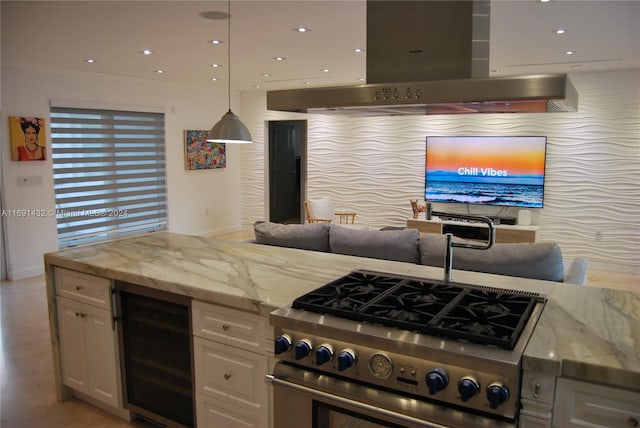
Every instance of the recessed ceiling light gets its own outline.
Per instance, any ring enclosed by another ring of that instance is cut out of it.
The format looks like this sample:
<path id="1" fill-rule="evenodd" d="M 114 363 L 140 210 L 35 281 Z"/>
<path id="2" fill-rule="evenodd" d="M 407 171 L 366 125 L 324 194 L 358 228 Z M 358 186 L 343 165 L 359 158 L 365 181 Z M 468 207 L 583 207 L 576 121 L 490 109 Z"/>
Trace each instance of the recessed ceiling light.
<path id="1" fill-rule="evenodd" d="M 567 55 L 572 55 L 576 52 L 572 50 L 568 50 L 564 53 Z"/>
<path id="2" fill-rule="evenodd" d="M 357 53 L 361 53 L 365 51 L 365 49 L 361 48 L 356 48 L 352 50 Z"/>
<path id="3" fill-rule="evenodd" d="M 260 88 L 262 86 L 258 84 L 259 85 L 255 85 L 252 87 L 256 88 Z"/>
<path id="4" fill-rule="evenodd" d="M 209 80 L 214 81 L 218 81 L 218 78 L 217 77 L 213 77 Z"/>
<path id="5" fill-rule="evenodd" d="M 310 85 L 310 82 L 309 81 L 305 81 L 304 84 L 306 85 Z"/>
<path id="6" fill-rule="evenodd" d="M 286 57 L 278 56 L 274 57 L 271 59 L 278 61 L 283 61 L 287 59 Z"/>
<path id="7" fill-rule="evenodd" d="M 329 70 L 328 68 L 325 68 L 321 70 L 321 71 L 326 73 L 330 71 Z"/>
<path id="8" fill-rule="evenodd" d="M 145 49 L 140 52 L 144 54 L 145 55 L 151 55 L 153 52 L 152 51 L 148 49 Z"/>
<path id="9" fill-rule="evenodd" d="M 215 63 L 211 64 L 211 67 L 216 68 L 222 67 L 220 66 L 222 65 Z"/>
<path id="10" fill-rule="evenodd" d="M 209 42 L 215 45 L 223 44 L 224 42 L 222 40 L 216 39 L 214 39 Z"/>
<path id="11" fill-rule="evenodd" d="M 87 63 L 95 63 L 96 61 L 94 59 L 90 58 L 83 60 Z"/>
<path id="12" fill-rule="evenodd" d="M 565 34 L 566 30 L 563 28 L 559 28 L 555 30 L 554 29 L 554 33 L 560 35 Z"/>
<path id="13" fill-rule="evenodd" d="M 550 2 L 550 0 L 539 0 L 540 3 L 545 3 Z"/>
<path id="14" fill-rule="evenodd" d="M 269 77 L 272 75 L 269 73 L 262 73 L 264 74 L 260 74 L 260 76 L 265 77 Z"/>
<path id="15" fill-rule="evenodd" d="M 156 70 L 155 69 L 155 73 L 159 74 L 163 74 L 164 72 L 164 70 L 160 69 Z"/>
<path id="16" fill-rule="evenodd" d="M 360 81 L 365 81 L 365 78 L 361 77 L 358 77 L 357 80 Z"/>
<path id="17" fill-rule="evenodd" d="M 311 30 L 310 28 L 301 26 L 293 29 L 293 30 L 297 32 L 303 33 L 310 32 Z"/>

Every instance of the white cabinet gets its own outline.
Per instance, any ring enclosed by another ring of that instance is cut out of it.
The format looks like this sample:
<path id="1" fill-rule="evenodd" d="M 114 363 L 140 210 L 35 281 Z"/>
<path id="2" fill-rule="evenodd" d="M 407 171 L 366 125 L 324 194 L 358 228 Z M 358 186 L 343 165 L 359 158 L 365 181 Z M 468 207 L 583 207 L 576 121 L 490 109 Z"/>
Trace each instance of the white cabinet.
<path id="1" fill-rule="evenodd" d="M 632 391 L 560 378 L 557 381 L 556 397 L 554 409 L 553 426 L 560 428 L 580 427 L 603 428 L 620 428 L 635 427 L 640 425 L 640 392 Z"/>
<path id="2" fill-rule="evenodd" d="M 122 407 L 122 401 L 117 349 L 116 334 L 112 321 L 110 290 L 111 282 L 106 279 L 63 269 L 55 268 L 55 276 L 62 376 L 62 380 L 65 385 L 113 407 Z"/>
<path id="3" fill-rule="evenodd" d="M 269 426 L 269 409 L 270 405 L 268 385 L 264 381 L 268 367 L 268 354 L 267 347 L 270 342 L 269 330 L 266 317 L 247 312 L 201 302 L 195 300 L 192 305 L 192 315 L 194 335 L 194 365 L 196 392 L 196 405 L 197 425 L 203 427 L 244 427 L 265 428 Z"/>

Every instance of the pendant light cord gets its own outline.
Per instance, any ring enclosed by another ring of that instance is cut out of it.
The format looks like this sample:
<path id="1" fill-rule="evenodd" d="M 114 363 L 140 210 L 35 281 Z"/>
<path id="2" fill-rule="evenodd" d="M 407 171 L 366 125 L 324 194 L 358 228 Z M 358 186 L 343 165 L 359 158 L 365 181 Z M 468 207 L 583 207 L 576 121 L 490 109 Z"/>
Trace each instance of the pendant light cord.
<path id="1" fill-rule="evenodd" d="M 228 15 L 229 13 L 228 22 L 228 42 L 227 46 L 228 50 L 228 104 L 229 112 L 231 112 L 231 97 L 230 93 L 231 89 L 231 57 L 230 53 L 231 35 L 231 0 L 228 0 Z"/>

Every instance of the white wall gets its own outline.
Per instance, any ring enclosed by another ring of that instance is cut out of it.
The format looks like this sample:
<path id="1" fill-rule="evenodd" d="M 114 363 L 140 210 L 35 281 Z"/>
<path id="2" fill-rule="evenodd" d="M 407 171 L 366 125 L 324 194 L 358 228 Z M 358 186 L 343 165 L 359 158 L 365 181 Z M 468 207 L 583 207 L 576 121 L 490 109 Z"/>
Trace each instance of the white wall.
<path id="1" fill-rule="evenodd" d="M 35 116 L 48 118 L 50 100 L 64 100 L 93 105 L 127 108 L 127 106 L 163 108 L 165 112 L 169 221 L 169 229 L 174 232 L 193 234 L 220 234 L 240 229 L 240 147 L 227 146 L 227 169 L 186 171 L 184 167 L 184 153 L 183 130 L 188 129 L 209 129 L 227 110 L 227 94 L 182 86 L 170 85 L 149 81 L 94 74 L 78 74 L 7 68 L 2 67 L 2 89 L 2 180 L 3 209 L 7 212 L 15 209 L 46 210 L 55 208 L 49 144 L 49 160 L 42 162 L 11 162 L 8 123 L 8 116 Z M 6 243 L 7 277 L 14 280 L 41 274 L 43 270 L 43 253 L 58 250 L 55 217 L 19 217 L 6 216 L 2 219 L 5 224 L 4 237 Z M 17 187 L 17 176 L 42 176 L 42 187 Z M 234 95 L 232 103 L 235 112 L 241 113 L 235 106 L 237 99 Z M 51 142 L 47 118 L 47 145 Z"/>
<path id="2" fill-rule="evenodd" d="M 266 111 L 265 93 L 242 94 L 243 121 L 251 125 L 256 144 L 242 150 L 242 201 L 243 223 L 246 227 L 265 216 L 264 202 L 265 150 L 262 130 L 266 120 L 308 119 L 308 170 L 307 193 L 309 198 L 330 196 L 338 207 L 358 211 L 358 221 L 372 226 L 403 225 L 412 213 L 409 202 L 411 198 L 423 199 L 425 138 L 429 135 L 548 135 L 545 198 L 545 208 L 533 212 L 534 221 L 540 225 L 539 241 L 557 241 L 566 257 L 585 256 L 599 269 L 640 273 L 640 256 L 637 251 L 640 233 L 640 74 L 637 70 L 615 72 L 575 73 L 571 78 L 579 94 L 579 111 L 575 113 L 466 115 L 357 118 L 272 112 Z M 472 214 L 497 214 L 499 207 L 471 207 Z M 439 204 L 438 209 L 451 211 L 453 207 Z M 466 212 L 466 206 L 456 206 L 457 212 Z M 512 209 L 506 214 L 517 215 L 517 211 Z"/>

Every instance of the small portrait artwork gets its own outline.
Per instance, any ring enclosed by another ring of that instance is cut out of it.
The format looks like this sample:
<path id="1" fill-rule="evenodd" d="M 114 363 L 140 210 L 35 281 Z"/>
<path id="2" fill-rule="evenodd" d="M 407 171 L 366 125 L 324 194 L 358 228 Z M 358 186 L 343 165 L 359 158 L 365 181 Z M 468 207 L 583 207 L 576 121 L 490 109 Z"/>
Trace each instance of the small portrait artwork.
<path id="1" fill-rule="evenodd" d="M 46 135 L 45 122 L 43 118 L 33 117 L 9 116 L 10 127 L 11 157 L 12 161 L 21 161 L 46 160 Z"/>
<path id="2" fill-rule="evenodd" d="M 185 166 L 186 170 L 196 170 L 209 169 L 226 168 L 226 147 L 224 143 L 207 142 L 208 131 L 196 130 L 184 130 L 185 148 Z"/>

